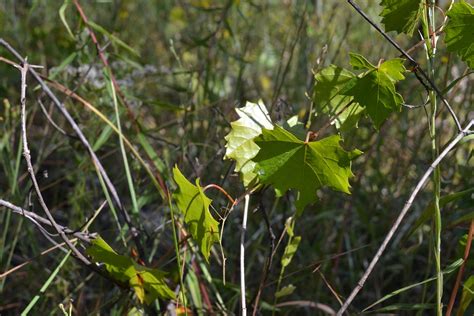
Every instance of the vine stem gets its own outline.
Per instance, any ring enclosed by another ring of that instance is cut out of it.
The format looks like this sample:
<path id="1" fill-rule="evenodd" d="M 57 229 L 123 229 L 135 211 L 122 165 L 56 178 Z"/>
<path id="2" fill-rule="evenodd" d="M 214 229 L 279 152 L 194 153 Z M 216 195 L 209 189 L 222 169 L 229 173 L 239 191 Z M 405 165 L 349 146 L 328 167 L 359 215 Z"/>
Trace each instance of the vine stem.
<path id="1" fill-rule="evenodd" d="M 457 135 L 446 147 L 441 153 L 433 162 L 426 171 L 415 187 L 400 213 L 385 238 L 363 275 L 351 293 L 337 313 L 337 316 L 342 316 L 364 285 L 369 276 L 385 250 L 388 244 L 397 230 L 401 222 L 411 207 L 413 202 L 417 195 L 422 189 L 435 169 L 447 155 L 465 135 L 469 134 L 471 126 L 474 125 L 474 119 L 467 124 L 465 129 L 461 130 Z"/>
<path id="2" fill-rule="evenodd" d="M 243 217 L 242 224 L 240 243 L 240 272 L 241 294 L 241 302 L 242 316 L 247 316 L 246 297 L 245 274 L 245 235 L 247 227 L 248 209 L 249 209 L 250 195 L 246 194 L 244 198 L 245 200 Z"/>
<path id="3" fill-rule="evenodd" d="M 441 190 L 440 186 L 441 182 L 440 167 L 438 166 L 434 169 L 433 176 L 434 214 L 433 213 L 434 224 L 433 236 L 434 238 L 434 254 L 436 273 L 436 312 L 438 316 L 442 316 L 443 274 L 441 268 L 441 240 L 442 222 L 440 205 L 439 203 L 441 194 Z M 434 10 L 435 4 L 433 0 L 426 0 L 426 5 L 423 10 L 422 28 L 423 32 L 422 38 L 425 38 L 424 46 L 426 54 L 428 76 L 430 80 L 434 82 L 435 78 L 434 59 L 435 60 L 437 39 L 435 32 L 436 27 L 435 22 L 435 14 Z M 436 137 L 437 136 L 436 125 L 437 101 L 435 91 L 429 91 L 429 99 L 431 107 L 429 130 L 431 141 L 432 156 L 433 160 L 439 153 L 439 149 Z"/>

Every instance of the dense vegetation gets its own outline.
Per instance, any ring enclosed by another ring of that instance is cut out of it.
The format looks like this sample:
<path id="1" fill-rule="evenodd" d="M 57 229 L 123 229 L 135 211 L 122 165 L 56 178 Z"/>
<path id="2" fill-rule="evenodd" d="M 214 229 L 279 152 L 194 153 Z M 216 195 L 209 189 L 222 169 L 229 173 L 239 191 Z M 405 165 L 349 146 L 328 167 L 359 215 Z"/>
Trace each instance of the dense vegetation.
<path id="1" fill-rule="evenodd" d="M 309 314 L 370 313 L 471 315 L 474 311 L 474 263 L 470 244 L 474 234 L 473 119 L 474 7 L 466 1 L 405 0 L 359 1 L 360 8 L 352 1 L 260 1 L 218 0 L 150 1 L 20 1 L 0 1 L 0 315 L 31 315 L 250 314 Z"/>

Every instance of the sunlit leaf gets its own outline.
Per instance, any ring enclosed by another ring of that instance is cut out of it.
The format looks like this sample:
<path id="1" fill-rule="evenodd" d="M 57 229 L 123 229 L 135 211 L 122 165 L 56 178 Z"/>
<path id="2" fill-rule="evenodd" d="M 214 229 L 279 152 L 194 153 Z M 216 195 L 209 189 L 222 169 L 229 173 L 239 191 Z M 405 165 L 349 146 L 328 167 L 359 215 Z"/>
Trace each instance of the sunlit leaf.
<path id="1" fill-rule="evenodd" d="M 204 193 L 202 188 L 199 183 L 199 179 L 196 179 L 196 185 L 194 185 L 186 179 L 177 167 L 173 167 L 173 171 L 174 179 L 178 187 L 177 191 L 173 195 L 173 196 L 180 211 L 184 216 L 184 220 L 193 238 L 197 243 L 206 260 L 209 259 L 211 248 L 214 243 L 219 241 L 219 223 L 214 219 L 209 210 L 209 207 L 212 201 Z"/>
<path id="2" fill-rule="evenodd" d="M 308 204 L 316 201 L 316 190 L 324 186 L 343 192 L 349 193 L 349 177 L 353 176 L 351 169 L 351 160 L 362 153 L 357 150 L 347 152 L 340 145 L 341 137 L 333 136 L 314 142 L 306 142 L 299 139 L 289 132 L 278 126 L 272 130 L 264 129 L 262 135 L 255 139 L 255 143 L 261 148 L 254 160 L 257 164 L 256 170 L 260 181 L 265 184 L 269 184 L 283 193 L 290 189 L 298 190 L 299 196 L 296 202 L 296 207 L 300 212 Z"/>
<path id="3" fill-rule="evenodd" d="M 256 137 L 261 134 L 262 128 L 272 129 L 273 125 L 271 121 L 266 108 L 261 100 L 257 103 L 247 102 L 245 107 L 237 108 L 236 111 L 240 119 L 231 123 L 231 132 L 225 137 L 226 143 L 226 150 L 225 159 L 232 159 L 236 161 L 235 171 L 241 173 L 242 180 L 245 186 L 251 183 L 257 175 L 254 172 L 255 164 L 251 159 L 255 157 L 259 149 L 253 140 Z"/>
<path id="4" fill-rule="evenodd" d="M 145 267 L 135 262 L 132 258 L 117 254 L 100 236 L 92 241 L 92 245 L 86 249 L 86 253 L 92 258 L 93 262 L 104 263 L 106 270 L 110 273 L 111 277 L 122 283 L 130 284 L 128 285 L 134 289 L 136 295 L 140 302 L 148 304 L 152 303 L 156 298 L 169 299 L 174 298 L 174 293 L 168 286 L 165 281 L 166 273 L 162 271 Z"/>

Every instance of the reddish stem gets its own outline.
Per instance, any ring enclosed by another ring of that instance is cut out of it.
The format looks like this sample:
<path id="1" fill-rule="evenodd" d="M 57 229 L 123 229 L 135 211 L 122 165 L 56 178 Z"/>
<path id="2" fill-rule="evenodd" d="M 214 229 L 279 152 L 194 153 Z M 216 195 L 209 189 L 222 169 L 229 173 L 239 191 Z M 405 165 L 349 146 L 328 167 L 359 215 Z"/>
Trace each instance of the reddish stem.
<path id="1" fill-rule="evenodd" d="M 223 188 L 216 184 L 210 184 L 203 188 L 203 191 L 205 191 L 210 188 L 214 188 L 218 190 L 224 194 L 232 204 L 233 205 L 237 204 L 236 203 L 236 200 L 231 197 Z"/>
<path id="2" fill-rule="evenodd" d="M 466 262 L 469 256 L 471 246 L 473 237 L 474 235 L 474 220 L 471 220 L 471 223 L 469 231 L 465 248 L 463 260 L 464 260 L 459 270 L 457 275 L 455 284 L 451 294 L 450 300 L 448 306 L 446 313 L 446 316 L 450 316 L 452 312 L 456 297 L 464 272 Z"/>

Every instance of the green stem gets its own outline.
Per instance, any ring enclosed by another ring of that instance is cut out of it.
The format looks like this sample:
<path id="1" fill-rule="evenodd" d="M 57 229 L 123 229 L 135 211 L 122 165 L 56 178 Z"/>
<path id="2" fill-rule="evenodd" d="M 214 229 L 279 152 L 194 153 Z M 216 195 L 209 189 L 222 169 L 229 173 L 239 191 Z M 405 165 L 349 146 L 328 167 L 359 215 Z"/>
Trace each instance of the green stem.
<path id="1" fill-rule="evenodd" d="M 175 219 L 174 210 L 169 192 L 167 198 L 168 202 L 168 206 L 169 205 L 172 224 L 173 236 L 175 251 L 176 254 L 178 271 L 180 287 L 180 291 L 182 298 L 185 312 L 187 313 L 185 294 L 185 290 L 184 285 L 180 258 L 179 245 Z M 178 294 L 178 298 L 179 300 L 179 296 Z"/>
<path id="2" fill-rule="evenodd" d="M 434 215 L 433 213 L 434 227 L 433 237 L 434 241 L 434 255 L 437 279 L 436 284 L 436 312 L 438 316 L 442 316 L 442 310 L 443 278 L 441 268 L 441 235 L 442 225 L 441 212 L 439 203 L 440 197 L 440 188 L 441 178 L 439 165 L 434 170 L 433 177 Z M 433 82 L 435 79 L 434 63 L 436 51 L 436 38 L 431 39 L 430 35 L 437 36 L 433 33 L 436 28 L 435 21 L 435 4 L 433 0 L 427 0 L 423 17 L 423 31 L 426 42 L 426 56 L 428 63 L 428 75 Z M 437 157 L 439 153 L 439 147 L 436 138 L 436 123 L 437 101 L 435 91 L 429 91 L 430 109 L 430 124 L 429 128 L 431 143 L 432 155 L 433 159 Z"/>

